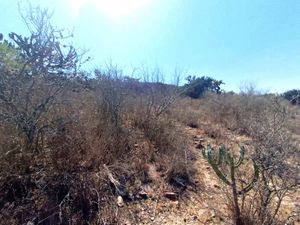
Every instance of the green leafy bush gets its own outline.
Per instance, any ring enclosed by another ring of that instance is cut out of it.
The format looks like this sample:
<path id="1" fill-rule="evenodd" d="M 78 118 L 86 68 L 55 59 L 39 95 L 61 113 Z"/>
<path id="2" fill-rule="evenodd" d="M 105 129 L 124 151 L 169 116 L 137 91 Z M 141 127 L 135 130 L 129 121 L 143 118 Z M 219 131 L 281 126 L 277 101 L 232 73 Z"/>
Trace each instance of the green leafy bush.
<path id="1" fill-rule="evenodd" d="M 185 79 L 189 82 L 185 85 L 186 91 L 186 95 L 192 98 L 199 98 L 203 96 L 203 95 L 206 91 L 210 91 L 216 93 L 221 93 L 221 85 L 224 84 L 223 81 L 219 80 L 219 81 L 214 79 L 210 77 L 205 77 L 205 76 L 198 78 L 194 76 L 189 76 Z"/>
<path id="2" fill-rule="evenodd" d="M 291 102 L 292 104 L 296 105 L 300 105 L 300 90 L 298 89 L 292 89 L 294 90 L 290 90 L 283 93 L 282 96 L 284 98 Z"/>

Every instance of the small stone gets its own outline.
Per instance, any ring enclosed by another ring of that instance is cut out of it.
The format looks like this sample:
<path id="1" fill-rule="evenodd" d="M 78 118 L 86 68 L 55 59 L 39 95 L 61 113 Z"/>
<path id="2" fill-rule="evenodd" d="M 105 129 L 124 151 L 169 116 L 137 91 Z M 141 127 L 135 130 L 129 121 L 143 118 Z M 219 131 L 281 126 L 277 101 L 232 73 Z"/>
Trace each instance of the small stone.
<path id="1" fill-rule="evenodd" d="M 214 188 L 220 189 L 221 187 L 219 185 L 215 184 L 214 185 L 213 184 Z"/>
<path id="2" fill-rule="evenodd" d="M 177 198 L 178 197 L 176 193 L 172 192 L 165 192 L 163 196 L 171 200 L 176 200 Z"/>
<path id="3" fill-rule="evenodd" d="M 118 196 L 117 199 L 117 204 L 119 207 L 123 207 L 124 206 L 124 202 L 122 197 L 120 196 Z"/>
<path id="4" fill-rule="evenodd" d="M 138 192 L 138 197 L 143 199 L 147 199 L 148 197 L 147 191 L 146 193 L 143 189 L 142 191 Z"/>
<path id="5" fill-rule="evenodd" d="M 212 218 L 216 217 L 216 213 L 215 210 L 212 210 L 210 211 L 211 215 Z"/>

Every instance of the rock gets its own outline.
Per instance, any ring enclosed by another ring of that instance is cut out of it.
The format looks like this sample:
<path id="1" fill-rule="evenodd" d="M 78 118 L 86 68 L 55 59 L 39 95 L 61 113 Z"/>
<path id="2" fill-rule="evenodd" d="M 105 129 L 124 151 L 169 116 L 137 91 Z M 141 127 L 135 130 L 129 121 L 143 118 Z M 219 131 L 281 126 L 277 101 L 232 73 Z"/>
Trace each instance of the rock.
<path id="1" fill-rule="evenodd" d="M 120 196 L 118 196 L 117 199 L 117 204 L 119 207 L 123 207 L 124 206 L 124 202 L 122 197 Z"/>
<path id="2" fill-rule="evenodd" d="M 140 188 L 142 189 L 141 191 L 142 195 L 144 193 L 146 193 L 148 199 L 149 198 L 154 198 L 156 193 L 155 192 L 150 186 L 151 185 L 146 185 L 148 184 L 144 185 Z"/>
<path id="3" fill-rule="evenodd" d="M 143 199 L 147 199 L 148 197 L 147 191 L 146 193 L 143 189 L 142 191 L 138 192 L 138 197 Z"/>
<path id="4" fill-rule="evenodd" d="M 169 199 L 174 201 L 175 200 L 179 197 L 178 196 L 176 193 L 172 192 L 166 192 L 162 195 L 165 197 Z"/>
<path id="5" fill-rule="evenodd" d="M 203 149 L 204 147 L 204 146 L 201 142 L 197 144 L 196 147 L 198 149 Z"/>
<path id="6" fill-rule="evenodd" d="M 210 213 L 212 218 L 216 217 L 216 213 L 215 210 L 211 210 Z"/>
<path id="7" fill-rule="evenodd" d="M 222 188 L 218 185 L 216 184 L 212 185 L 214 186 L 214 188 L 218 189 Z"/>

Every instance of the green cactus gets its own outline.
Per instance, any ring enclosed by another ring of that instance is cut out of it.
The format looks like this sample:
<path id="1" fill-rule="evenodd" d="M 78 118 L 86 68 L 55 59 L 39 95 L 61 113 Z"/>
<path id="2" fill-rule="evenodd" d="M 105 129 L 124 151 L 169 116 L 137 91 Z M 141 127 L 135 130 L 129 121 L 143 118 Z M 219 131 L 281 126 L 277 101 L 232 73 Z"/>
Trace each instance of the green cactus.
<path id="1" fill-rule="evenodd" d="M 233 181 L 228 179 L 228 175 L 227 177 L 221 170 L 220 166 L 226 164 L 224 165 L 228 165 L 230 170 L 235 170 L 240 167 L 244 160 L 245 152 L 245 148 L 241 147 L 239 159 L 236 162 L 235 158 L 230 152 L 226 151 L 225 147 L 221 146 L 218 150 L 218 155 L 217 159 L 214 158 L 212 154 L 212 149 L 210 145 L 208 145 L 207 149 L 203 149 L 202 152 L 203 156 L 207 159 L 208 163 L 211 165 L 215 172 L 222 181 L 226 184 L 231 186 Z M 253 160 L 254 171 L 254 175 L 251 182 L 244 188 L 240 191 L 237 193 L 241 194 L 246 193 L 252 189 L 255 182 L 258 180 L 259 172 L 258 166 L 256 165 L 254 161 Z"/>
<path id="2" fill-rule="evenodd" d="M 235 224 L 243 224 L 240 212 L 238 201 L 238 196 L 244 194 L 245 194 L 251 190 L 257 181 L 259 177 L 259 168 L 253 160 L 254 175 L 250 183 L 240 191 L 237 190 L 236 178 L 235 173 L 236 175 L 236 170 L 240 167 L 244 160 L 245 152 L 245 148 L 241 147 L 240 151 L 240 155 L 238 159 L 226 149 L 222 145 L 218 150 L 217 158 L 212 155 L 212 149 L 210 145 L 208 145 L 207 149 L 202 149 L 202 153 L 217 175 L 225 184 L 230 186 L 232 190 L 235 218 Z M 225 166 L 229 167 L 229 171 L 230 175 L 226 175 L 224 170 L 223 172 L 221 166 Z"/>

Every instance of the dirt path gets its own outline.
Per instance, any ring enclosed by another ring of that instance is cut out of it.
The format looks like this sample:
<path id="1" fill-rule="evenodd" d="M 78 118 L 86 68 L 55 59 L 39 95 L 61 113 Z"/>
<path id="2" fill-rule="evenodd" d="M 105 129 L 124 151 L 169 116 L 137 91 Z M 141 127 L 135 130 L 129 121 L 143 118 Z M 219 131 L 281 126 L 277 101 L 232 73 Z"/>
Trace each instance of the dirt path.
<path id="1" fill-rule="evenodd" d="M 196 170 L 194 181 L 197 185 L 196 190 L 190 186 L 179 199 L 175 201 L 162 198 L 152 198 L 139 202 L 135 203 L 130 212 L 132 218 L 138 218 L 135 223 L 124 222 L 128 225 L 139 224 L 159 225 L 161 224 L 172 225 L 179 225 L 183 224 L 190 225 L 224 225 L 228 225 L 232 224 L 230 216 L 230 211 L 227 204 L 229 202 L 224 193 L 225 186 L 221 182 L 205 159 L 203 157 L 200 148 L 209 144 L 214 146 L 220 144 L 216 139 L 208 137 L 208 135 L 200 129 L 186 127 L 182 127 L 189 138 L 191 144 L 190 149 L 195 155 L 194 163 Z M 229 133 L 225 135 L 228 142 L 233 144 L 232 147 L 238 147 L 238 143 L 246 143 L 248 138 L 241 136 L 237 136 Z M 288 204 L 290 209 L 291 205 L 291 200 L 286 200 L 283 205 Z"/>
<path id="2" fill-rule="evenodd" d="M 150 199 L 137 203 L 134 207 L 136 211 L 131 211 L 132 217 L 139 217 L 138 221 L 143 221 L 136 224 L 149 224 L 158 225 L 162 224 L 171 225 L 187 224 L 188 225 L 201 224 L 205 225 L 218 224 L 218 225 L 225 224 L 230 224 L 230 219 L 224 212 L 228 211 L 225 206 L 223 196 L 221 193 L 222 185 L 217 177 L 216 177 L 208 163 L 205 161 L 199 148 L 199 145 L 209 143 L 213 140 L 208 140 L 199 129 L 195 129 L 184 127 L 185 131 L 189 138 L 191 143 L 190 149 L 194 152 L 195 158 L 194 160 L 196 171 L 194 183 L 198 184 L 196 190 L 191 187 L 177 200 L 173 201 L 165 199 Z"/>

